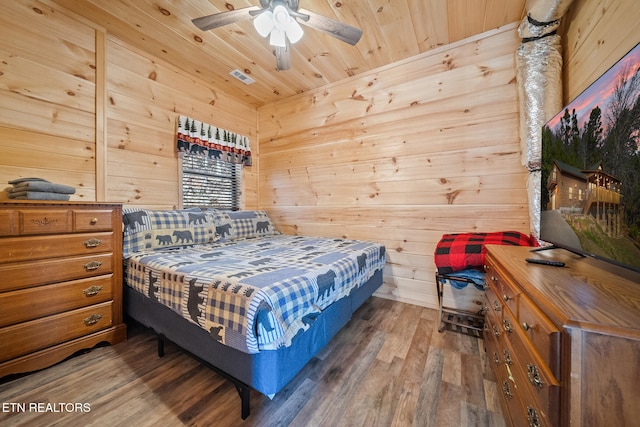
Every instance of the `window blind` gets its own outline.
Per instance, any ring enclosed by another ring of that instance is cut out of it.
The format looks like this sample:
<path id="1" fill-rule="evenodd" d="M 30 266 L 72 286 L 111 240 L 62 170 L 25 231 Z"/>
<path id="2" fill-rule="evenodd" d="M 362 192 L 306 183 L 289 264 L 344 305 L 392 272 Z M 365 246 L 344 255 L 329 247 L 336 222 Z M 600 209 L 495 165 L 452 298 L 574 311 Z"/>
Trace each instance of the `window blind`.
<path id="1" fill-rule="evenodd" d="M 230 163 L 199 155 L 183 152 L 182 157 L 182 181 L 183 207 L 211 207 L 228 210 L 235 210 L 239 209 L 242 169 L 242 165 Z"/>

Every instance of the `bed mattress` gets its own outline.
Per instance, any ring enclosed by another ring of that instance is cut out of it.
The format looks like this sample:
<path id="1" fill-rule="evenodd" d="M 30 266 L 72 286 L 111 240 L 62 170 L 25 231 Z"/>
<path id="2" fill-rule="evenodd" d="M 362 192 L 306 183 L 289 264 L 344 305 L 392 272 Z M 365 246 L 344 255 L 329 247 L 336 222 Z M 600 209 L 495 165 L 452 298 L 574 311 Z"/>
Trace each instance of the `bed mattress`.
<path id="1" fill-rule="evenodd" d="M 206 331 L 218 342 L 249 354 L 289 346 L 293 337 L 300 331 L 307 330 L 317 317 L 333 303 L 342 299 L 367 282 L 385 264 L 385 248 L 381 244 L 357 240 L 320 238 L 284 235 L 273 235 L 243 240 L 190 246 L 182 248 L 135 253 L 125 261 L 126 284 L 144 296 L 165 306 Z"/>

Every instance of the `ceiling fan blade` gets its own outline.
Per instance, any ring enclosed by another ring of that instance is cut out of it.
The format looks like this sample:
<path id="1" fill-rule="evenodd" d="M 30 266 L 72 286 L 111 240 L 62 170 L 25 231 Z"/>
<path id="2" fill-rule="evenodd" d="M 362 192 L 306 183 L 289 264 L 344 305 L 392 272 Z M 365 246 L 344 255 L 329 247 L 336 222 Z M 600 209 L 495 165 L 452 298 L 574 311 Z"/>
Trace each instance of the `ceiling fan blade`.
<path id="1" fill-rule="evenodd" d="M 362 35 L 362 30 L 359 29 L 344 23 L 310 11 L 305 9 L 300 8 L 298 12 L 309 16 L 308 20 L 301 19 L 300 23 L 315 29 L 326 33 L 336 38 L 349 44 L 354 45 L 359 41 Z"/>
<path id="2" fill-rule="evenodd" d="M 290 47 L 288 40 L 285 41 L 285 47 L 275 47 L 276 62 L 277 66 L 277 70 L 287 70 L 291 68 Z"/>
<path id="3" fill-rule="evenodd" d="M 244 8 L 228 11 L 227 11 L 214 14 L 193 19 L 192 23 L 197 26 L 200 30 L 205 31 L 223 26 L 252 18 L 250 12 L 262 10 L 256 6 Z"/>

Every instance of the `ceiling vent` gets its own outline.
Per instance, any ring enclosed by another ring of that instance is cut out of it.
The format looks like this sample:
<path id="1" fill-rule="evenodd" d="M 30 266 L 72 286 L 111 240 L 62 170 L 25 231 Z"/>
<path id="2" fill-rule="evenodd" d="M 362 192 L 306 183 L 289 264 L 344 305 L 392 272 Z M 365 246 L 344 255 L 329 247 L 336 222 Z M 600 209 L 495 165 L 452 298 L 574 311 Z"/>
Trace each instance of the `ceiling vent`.
<path id="1" fill-rule="evenodd" d="M 234 69 L 236 70 L 232 70 L 229 74 L 246 84 L 249 85 L 255 82 L 255 80 L 250 77 L 249 76 L 238 69 Z"/>

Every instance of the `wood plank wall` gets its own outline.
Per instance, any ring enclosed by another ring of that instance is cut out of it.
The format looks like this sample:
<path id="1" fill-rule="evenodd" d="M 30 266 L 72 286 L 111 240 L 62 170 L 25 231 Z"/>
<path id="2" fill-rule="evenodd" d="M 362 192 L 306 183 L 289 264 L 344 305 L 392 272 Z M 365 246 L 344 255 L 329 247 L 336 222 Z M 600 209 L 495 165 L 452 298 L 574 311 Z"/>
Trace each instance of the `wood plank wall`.
<path id="1" fill-rule="evenodd" d="M 640 41 L 640 0 L 574 0 L 566 14 L 563 24 L 563 37 L 562 41 L 564 62 L 563 69 L 563 96 L 566 104 L 576 97 Z"/>
<path id="2" fill-rule="evenodd" d="M 388 256 L 384 287 L 377 295 L 430 307 L 437 307 L 433 255 L 436 245 L 443 233 L 512 230 L 530 233 L 527 206 L 526 171 L 521 164 L 518 131 L 518 108 L 514 54 L 519 44 L 515 24 L 411 58 L 372 72 L 258 108 L 261 160 L 259 190 L 259 206 L 269 211 L 280 229 L 287 233 L 367 239 L 385 243 Z"/>
<path id="3" fill-rule="evenodd" d="M 175 149 L 176 115 L 183 114 L 208 123 L 249 136 L 253 148 L 257 148 L 256 112 L 255 108 L 228 97 L 222 92 L 206 85 L 193 76 L 186 75 L 174 67 L 135 49 L 112 37 L 107 37 L 107 128 L 108 140 L 107 199 L 154 208 L 170 208 L 177 204 L 179 189 L 178 156 Z M 256 206 L 257 158 L 253 167 L 244 167 L 244 206 Z"/>
<path id="4" fill-rule="evenodd" d="M 74 200 L 95 200 L 95 102 L 96 68 L 95 29 L 39 2 L 4 2 L 0 16 L 0 139 L 0 198 L 7 198 L 4 190 L 9 180 L 21 177 L 40 177 L 78 188 Z"/>
<path id="5" fill-rule="evenodd" d="M 171 208 L 179 203 L 178 157 L 174 147 L 176 115 L 183 114 L 249 136 L 256 155 L 254 167 L 245 167 L 243 205 L 248 208 L 257 206 L 257 128 L 255 108 L 229 97 L 222 91 L 144 52 L 137 51 L 93 24 L 58 6 L 51 6 L 45 1 L 7 2 L 0 17 L 0 53 L 2 60 L 0 79 L 0 199 L 6 199 L 5 183 L 13 178 L 35 176 L 76 187 L 77 191 L 72 200 L 103 200 L 155 208 Z"/>

